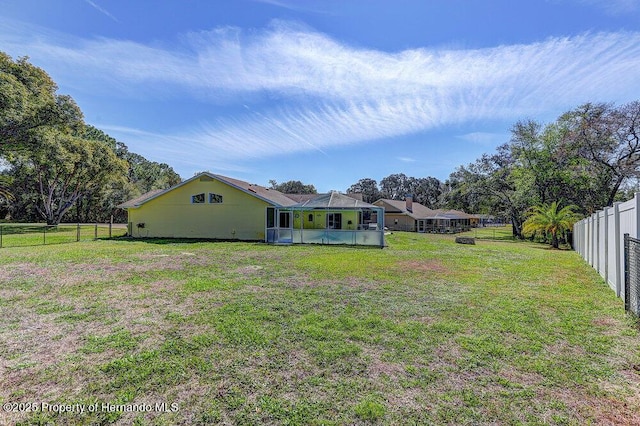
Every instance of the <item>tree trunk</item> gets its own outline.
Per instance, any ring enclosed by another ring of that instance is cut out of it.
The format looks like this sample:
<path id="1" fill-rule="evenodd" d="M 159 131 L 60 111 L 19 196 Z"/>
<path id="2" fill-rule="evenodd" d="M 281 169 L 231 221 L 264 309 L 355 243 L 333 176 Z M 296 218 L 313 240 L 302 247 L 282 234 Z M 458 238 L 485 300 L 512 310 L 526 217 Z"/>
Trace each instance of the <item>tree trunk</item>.
<path id="1" fill-rule="evenodd" d="M 623 176 L 619 176 L 617 180 L 616 180 L 612 189 L 610 190 L 607 201 L 607 206 L 613 206 L 613 203 L 615 199 L 615 197 L 624 179 L 624 177 Z"/>
<path id="2" fill-rule="evenodd" d="M 557 234 L 556 232 L 552 232 L 552 246 L 553 248 L 558 249 L 559 247 L 559 243 L 558 239 Z"/>
<path id="3" fill-rule="evenodd" d="M 523 235 L 522 234 L 522 224 L 520 220 L 514 215 L 511 216 L 512 232 L 513 236 L 519 239 L 524 239 Z"/>

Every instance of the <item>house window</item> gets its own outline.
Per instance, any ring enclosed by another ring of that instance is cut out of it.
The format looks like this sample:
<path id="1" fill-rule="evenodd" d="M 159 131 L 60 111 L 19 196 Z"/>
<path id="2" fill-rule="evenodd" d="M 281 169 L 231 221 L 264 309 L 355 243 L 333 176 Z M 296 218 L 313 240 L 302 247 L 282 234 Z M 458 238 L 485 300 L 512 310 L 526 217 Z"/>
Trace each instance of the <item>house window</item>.
<path id="1" fill-rule="evenodd" d="M 308 222 L 312 222 L 314 221 L 314 217 L 312 213 L 311 212 L 308 216 Z"/>
<path id="2" fill-rule="evenodd" d="M 213 193 L 209 193 L 209 203 L 215 203 L 213 204 L 221 203 L 223 202 L 223 198 L 222 195 L 217 194 Z"/>
<path id="3" fill-rule="evenodd" d="M 328 213 L 327 216 L 327 228 L 330 229 L 342 229 L 342 214 L 340 213 Z"/>
<path id="4" fill-rule="evenodd" d="M 195 204 L 198 203 L 205 203 L 205 194 L 203 193 L 199 193 L 201 194 L 192 195 L 191 200 L 191 202 Z"/>

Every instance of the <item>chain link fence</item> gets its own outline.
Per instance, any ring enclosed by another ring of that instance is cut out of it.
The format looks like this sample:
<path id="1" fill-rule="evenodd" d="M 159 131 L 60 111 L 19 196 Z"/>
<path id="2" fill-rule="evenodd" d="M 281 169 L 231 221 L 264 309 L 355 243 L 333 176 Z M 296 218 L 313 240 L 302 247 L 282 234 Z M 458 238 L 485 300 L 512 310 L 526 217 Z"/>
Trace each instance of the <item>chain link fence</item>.
<path id="1" fill-rule="evenodd" d="M 0 248 L 69 243 L 90 240 L 94 240 L 100 238 L 109 238 L 127 235 L 127 230 L 126 225 L 122 224 L 103 224 L 96 223 L 92 224 L 62 224 L 56 225 L 34 224 L 0 224 Z"/>
<path id="2" fill-rule="evenodd" d="M 640 240 L 630 237 L 629 234 L 624 234 L 624 249 L 625 281 L 624 292 L 625 310 L 633 313 L 637 316 L 640 315 Z"/>

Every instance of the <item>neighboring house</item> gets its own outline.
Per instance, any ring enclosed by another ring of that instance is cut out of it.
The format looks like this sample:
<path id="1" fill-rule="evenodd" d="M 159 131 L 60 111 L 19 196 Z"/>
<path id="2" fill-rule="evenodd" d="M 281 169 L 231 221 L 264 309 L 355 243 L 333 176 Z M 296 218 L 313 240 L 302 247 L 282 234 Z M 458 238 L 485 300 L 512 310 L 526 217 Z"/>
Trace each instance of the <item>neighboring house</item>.
<path id="1" fill-rule="evenodd" d="M 471 216 L 463 212 L 455 210 L 444 210 L 442 209 L 434 210 L 414 201 L 411 196 L 407 196 L 404 201 L 399 200 L 381 199 L 372 204 L 384 208 L 385 213 L 385 224 L 388 229 L 394 230 L 418 232 L 452 233 L 465 231 L 471 228 Z"/>
<path id="2" fill-rule="evenodd" d="M 336 192 L 332 192 L 328 194 L 320 194 L 313 197 L 305 196 L 297 198 L 303 201 L 291 206 L 275 208 L 272 217 L 268 210 L 267 223 L 267 241 L 274 243 L 302 243 L 339 244 L 384 246 L 384 209 L 364 202 L 356 198 Z M 293 198 L 296 196 L 288 195 Z"/>
<path id="3" fill-rule="evenodd" d="M 385 222 L 385 226 L 391 230 L 416 232 L 425 232 L 428 219 L 434 216 L 435 211 L 423 205 L 413 201 L 412 197 L 408 196 L 404 201 L 387 199 L 380 199 L 373 203 L 376 206 L 384 208 Z"/>
<path id="4" fill-rule="evenodd" d="M 136 237 L 203 238 L 212 239 L 265 241 L 265 220 L 267 209 L 293 205 L 295 202 L 278 191 L 220 175 L 204 172 L 169 189 L 152 191 L 118 206 L 127 210 L 128 218 L 129 235 Z"/>

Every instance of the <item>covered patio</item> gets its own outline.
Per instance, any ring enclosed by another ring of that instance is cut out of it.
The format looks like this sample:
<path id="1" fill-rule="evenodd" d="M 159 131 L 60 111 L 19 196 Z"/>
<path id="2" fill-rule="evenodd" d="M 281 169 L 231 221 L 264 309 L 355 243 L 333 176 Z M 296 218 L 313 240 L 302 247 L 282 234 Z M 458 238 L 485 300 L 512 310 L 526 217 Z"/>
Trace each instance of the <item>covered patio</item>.
<path id="1" fill-rule="evenodd" d="M 417 232 L 442 233 L 457 233 L 467 231 L 471 228 L 471 216 L 464 212 L 453 210 L 435 210 L 433 215 L 423 220 L 417 220 Z"/>

